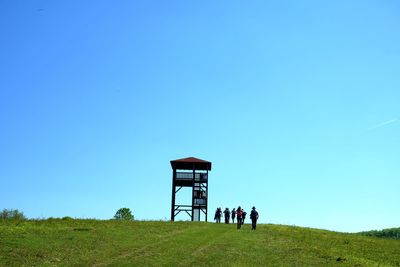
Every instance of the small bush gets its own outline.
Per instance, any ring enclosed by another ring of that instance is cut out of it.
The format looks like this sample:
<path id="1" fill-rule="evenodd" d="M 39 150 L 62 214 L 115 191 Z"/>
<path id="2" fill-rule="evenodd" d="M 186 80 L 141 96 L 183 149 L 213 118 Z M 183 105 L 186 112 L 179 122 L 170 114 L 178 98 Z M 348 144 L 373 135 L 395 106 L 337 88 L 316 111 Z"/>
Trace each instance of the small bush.
<path id="1" fill-rule="evenodd" d="M 5 220 L 26 220 L 25 214 L 17 209 L 2 209 L 4 210 L 0 212 L 0 219 Z"/>

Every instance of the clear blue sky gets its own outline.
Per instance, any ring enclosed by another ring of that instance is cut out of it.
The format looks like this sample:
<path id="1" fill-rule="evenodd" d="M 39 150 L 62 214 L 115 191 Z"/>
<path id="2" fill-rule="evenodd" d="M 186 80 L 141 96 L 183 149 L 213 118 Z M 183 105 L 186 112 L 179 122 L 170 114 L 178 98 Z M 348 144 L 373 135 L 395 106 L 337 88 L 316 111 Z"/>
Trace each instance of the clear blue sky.
<path id="1" fill-rule="evenodd" d="M 108 219 L 121 207 L 131 207 L 137 219 L 169 219 L 171 195 L 171 173 L 170 160 L 192 156 L 211 161 L 209 215 L 212 219 L 215 207 L 257 206 L 261 222 L 304 226 L 344 231 L 355 231 L 400 226 L 400 198 L 400 4 L 396 1 L 83 1 L 24 1 L 2 0 L 0 7 L 0 208 L 17 208 L 32 218 L 72 216 Z"/>

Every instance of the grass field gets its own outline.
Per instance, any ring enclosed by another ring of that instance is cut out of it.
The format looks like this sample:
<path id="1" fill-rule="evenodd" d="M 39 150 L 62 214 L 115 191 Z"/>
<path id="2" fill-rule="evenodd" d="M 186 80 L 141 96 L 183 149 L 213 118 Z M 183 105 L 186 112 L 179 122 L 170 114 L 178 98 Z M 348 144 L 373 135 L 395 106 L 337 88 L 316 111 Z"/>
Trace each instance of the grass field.
<path id="1" fill-rule="evenodd" d="M 222 224 L 181 222 L 127 222 L 71 219 L 66 220 L 56 219 L 49 220 L 7 221 L 0 221 L 0 266 L 164 266 L 341 266 L 400 266 L 400 240 L 382 239 L 354 234 L 339 233 L 321 230 L 279 225 L 259 225 L 256 231 L 250 231 L 250 225 L 244 225 L 243 229 L 238 231 L 233 224 L 227 225 Z"/>

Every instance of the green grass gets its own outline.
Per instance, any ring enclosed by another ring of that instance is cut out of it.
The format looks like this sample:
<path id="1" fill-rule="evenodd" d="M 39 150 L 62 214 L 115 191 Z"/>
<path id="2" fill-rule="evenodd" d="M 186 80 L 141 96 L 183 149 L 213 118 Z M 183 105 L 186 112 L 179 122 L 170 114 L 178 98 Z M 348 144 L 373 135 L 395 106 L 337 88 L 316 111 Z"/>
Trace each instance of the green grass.
<path id="1" fill-rule="evenodd" d="M 72 220 L 50 219 L 52 220 L 0 221 L 0 266 L 144 266 L 321 266 L 400 266 L 400 240 L 384 239 L 353 234 L 339 233 L 314 229 L 277 225 L 259 225 L 256 231 L 251 231 L 249 225 L 244 225 L 243 229 L 238 231 L 233 224 L 228 225 L 211 223 L 169 222 L 129 222 L 86 220 Z"/>

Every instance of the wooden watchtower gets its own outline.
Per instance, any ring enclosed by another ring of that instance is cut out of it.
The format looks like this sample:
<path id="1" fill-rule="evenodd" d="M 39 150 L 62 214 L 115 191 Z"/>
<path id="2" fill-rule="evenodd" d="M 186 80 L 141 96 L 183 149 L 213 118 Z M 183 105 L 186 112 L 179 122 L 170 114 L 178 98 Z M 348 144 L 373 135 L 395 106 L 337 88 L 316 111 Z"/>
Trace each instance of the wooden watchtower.
<path id="1" fill-rule="evenodd" d="M 173 170 L 172 183 L 172 192 L 171 215 L 171 221 L 174 221 L 176 216 L 182 211 L 184 211 L 191 217 L 191 221 L 201 221 L 201 213 L 204 214 L 205 221 L 207 221 L 208 193 L 208 173 L 211 169 L 212 163 L 207 161 L 192 157 L 169 161 Z M 184 187 L 192 187 L 192 192 L 191 203 L 182 204 L 184 203 L 175 204 L 176 194 Z"/>

